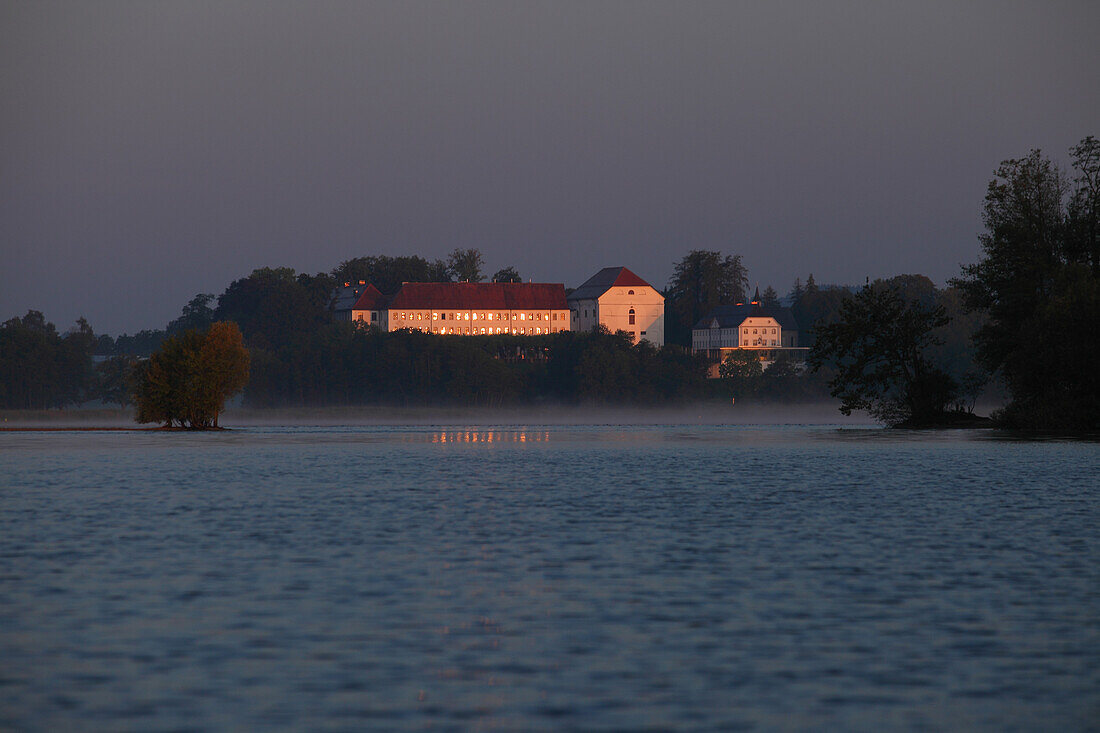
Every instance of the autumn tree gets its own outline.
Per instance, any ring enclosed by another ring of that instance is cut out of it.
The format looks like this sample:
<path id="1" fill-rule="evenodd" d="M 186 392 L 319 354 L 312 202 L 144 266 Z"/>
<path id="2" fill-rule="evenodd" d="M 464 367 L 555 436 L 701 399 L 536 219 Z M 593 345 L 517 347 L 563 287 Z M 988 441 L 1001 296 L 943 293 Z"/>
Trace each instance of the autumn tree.
<path id="1" fill-rule="evenodd" d="M 191 330 L 167 339 L 159 351 L 136 368 L 135 402 L 137 406 L 136 420 L 140 423 L 157 422 L 169 427 L 175 424 L 191 429 L 217 428 L 219 415 L 229 397 L 243 389 L 248 380 L 250 359 L 239 328 L 233 322 L 216 322 L 205 332 Z"/>

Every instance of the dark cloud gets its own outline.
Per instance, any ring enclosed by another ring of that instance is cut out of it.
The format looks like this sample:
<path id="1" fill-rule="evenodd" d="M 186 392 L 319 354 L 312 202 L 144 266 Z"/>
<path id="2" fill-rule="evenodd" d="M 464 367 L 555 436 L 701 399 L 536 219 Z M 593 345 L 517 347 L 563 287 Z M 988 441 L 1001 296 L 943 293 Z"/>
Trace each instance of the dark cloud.
<path id="1" fill-rule="evenodd" d="M 163 326 L 195 292 L 217 292 L 255 267 L 285 265 L 315 273 L 357 255 L 415 253 L 439 258 L 456 247 L 480 247 L 490 271 L 514 264 L 525 277 L 576 285 L 603 266 L 624 264 L 661 286 L 684 251 L 697 247 L 743 254 L 753 280 L 782 290 L 811 270 L 819 282 L 862 282 L 864 277 L 919 271 L 941 282 L 976 257 L 980 199 L 996 162 L 1039 146 L 1058 158 L 1085 134 L 1100 134 L 1100 51 L 1095 41 L 1100 11 L 1093 3 L 700 3 L 334 2 L 60 3 L 5 3 L 0 20 L 0 243 L 0 319 L 38 308 L 63 327 L 83 313 L 102 332 Z"/>

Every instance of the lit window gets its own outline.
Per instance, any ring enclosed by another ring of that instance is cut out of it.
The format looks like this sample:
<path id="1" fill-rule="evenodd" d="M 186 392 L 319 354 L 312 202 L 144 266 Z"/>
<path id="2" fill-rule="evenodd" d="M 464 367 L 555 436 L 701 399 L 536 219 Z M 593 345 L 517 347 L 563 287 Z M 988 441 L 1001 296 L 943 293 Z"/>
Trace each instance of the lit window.
<path id="1" fill-rule="evenodd" d="M 519 316 L 521 321 L 524 320 L 526 320 L 526 314 L 522 313 L 520 313 Z"/>
<path id="2" fill-rule="evenodd" d="M 437 312 L 433 312 L 432 315 L 432 319 L 433 321 L 438 320 L 438 318 L 439 314 Z"/>
<path id="3" fill-rule="evenodd" d="M 364 314 L 361 313 L 357 314 L 356 319 L 357 321 L 362 322 L 363 320 L 363 315 Z"/>
<path id="4" fill-rule="evenodd" d="M 470 314 L 471 313 L 468 312 L 464 313 L 464 320 L 470 320 Z"/>
<path id="5" fill-rule="evenodd" d="M 401 314 L 401 320 L 406 320 L 406 315 L 403 311 Z"/>
<path id="6" fill-rule="evenodd" d="M 481 334 L 484 335 L 486 334 L 486 329 L 487 328 L 483 327 L 481 329 Z"/>
<path id="7" fill-rule="evenodd" d="M 418 321 L 423 319 L 423 314 L 421 313 L 417 313 L 417 319 Z"/>
<path id="8" fill-rule="evenodd" d="M 493 315 L 494 314 L 490 313 L 487 315 L 487 319 L 489 320 L 493 320 Z"/>
<path id="9" fill-rule="evenodd" d="M 471 315 L 472 320 L 477 320 L 478 315 L 477 314 L 476 312 Z"/>

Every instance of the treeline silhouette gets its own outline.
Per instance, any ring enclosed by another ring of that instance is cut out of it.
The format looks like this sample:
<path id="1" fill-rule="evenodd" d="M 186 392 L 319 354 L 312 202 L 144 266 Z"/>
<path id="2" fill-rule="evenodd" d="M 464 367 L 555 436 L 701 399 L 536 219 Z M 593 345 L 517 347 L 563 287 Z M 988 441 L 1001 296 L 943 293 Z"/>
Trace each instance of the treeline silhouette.
<path id="1" fill-rule="evenodd" d="M 412 331 L 383 332 L 346 323 L 329 323 L 315 330 L 301 333 L 274 348 L 252 349 L 252 377 L 245 394 L 246 404 L 259 407 L 360 404 L 498 406 L 547 402 L 574 403 L 633 403 L 658 404 L 713 396 L 715 387 L 706 380 L 706 360 L 679 349 L 657 349 L 647 344 L 633 345 L 628 335 L 600 331 L 539 336 L 441 336 Z"/>

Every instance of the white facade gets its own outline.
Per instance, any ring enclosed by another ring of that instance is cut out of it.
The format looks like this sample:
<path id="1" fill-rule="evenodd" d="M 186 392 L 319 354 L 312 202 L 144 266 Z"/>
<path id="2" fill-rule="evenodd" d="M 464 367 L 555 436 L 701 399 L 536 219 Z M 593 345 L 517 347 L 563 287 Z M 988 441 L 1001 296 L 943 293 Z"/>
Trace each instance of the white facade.
<path id="1" fill-rule="evenodd" d="M 634 343 L 645 340 L 655 346 L 664 346 L 664 297 L 651 285 L 624 268 L 605 268 L 575 291 L 568 298 L 573 323 L 578 331 L 591 330 L 600 324 L 612 332 L 623 331 L 630 335 Z"/>

